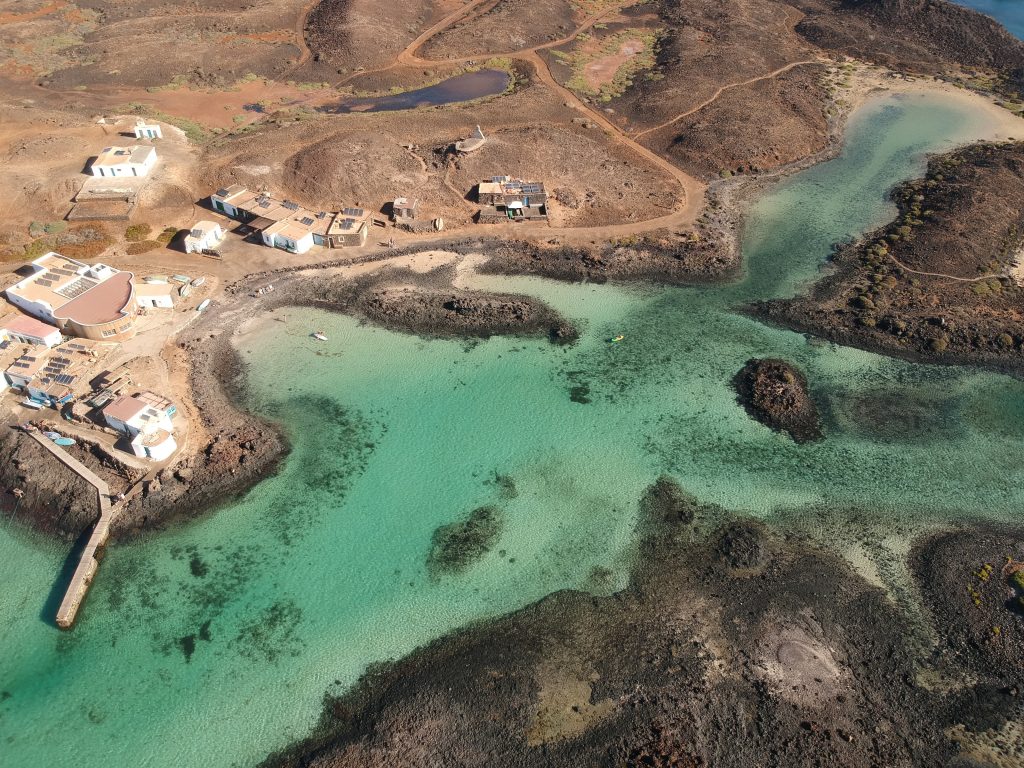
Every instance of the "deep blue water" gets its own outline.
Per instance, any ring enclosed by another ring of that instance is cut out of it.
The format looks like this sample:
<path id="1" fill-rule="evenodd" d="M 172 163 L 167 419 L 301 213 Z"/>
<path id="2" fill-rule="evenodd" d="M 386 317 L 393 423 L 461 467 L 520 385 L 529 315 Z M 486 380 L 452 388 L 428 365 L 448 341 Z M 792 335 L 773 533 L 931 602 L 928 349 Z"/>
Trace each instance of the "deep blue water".
<path id="1" fill-rule="evenodd" d="M 975 9 L 994 18 L 1002 24 L 1013 34 L 1019 38 L 1024 39 L 1024 0 L 952 0 L 958 4 Z"/>

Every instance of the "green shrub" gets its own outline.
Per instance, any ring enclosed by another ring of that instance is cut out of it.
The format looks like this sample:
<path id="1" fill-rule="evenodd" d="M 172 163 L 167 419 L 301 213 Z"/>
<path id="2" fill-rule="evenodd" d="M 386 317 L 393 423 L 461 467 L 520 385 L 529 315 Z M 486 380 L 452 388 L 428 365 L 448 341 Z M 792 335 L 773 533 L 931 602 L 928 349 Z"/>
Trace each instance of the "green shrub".
<path id="1" fill-rule="evenodd" d="M 125 231 L 125 239 L 130 242 L 137 242 L 145 240 L 149 235 L 151 231 L 150 225 L 145 223 L 141 223 L 128 226 Z"/>

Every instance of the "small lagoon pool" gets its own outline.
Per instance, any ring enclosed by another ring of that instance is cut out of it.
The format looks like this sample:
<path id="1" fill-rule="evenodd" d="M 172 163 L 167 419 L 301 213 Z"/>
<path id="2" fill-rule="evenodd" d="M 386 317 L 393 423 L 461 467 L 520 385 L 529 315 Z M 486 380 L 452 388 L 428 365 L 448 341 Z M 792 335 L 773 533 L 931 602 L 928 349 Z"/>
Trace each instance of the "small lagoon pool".
<path id="1" fill-rule="evenodd" d="M 510 77 L 506 71 L 494 69 L 485 69 L 455 76 L 434 85 L 402 93 L 363 98 L 347 98 L 335 103 L 318 107 L 317 111 L 332 114 L 404 110 L 469 101 L 484 97 L 503 93 L 509 85 Z"/>

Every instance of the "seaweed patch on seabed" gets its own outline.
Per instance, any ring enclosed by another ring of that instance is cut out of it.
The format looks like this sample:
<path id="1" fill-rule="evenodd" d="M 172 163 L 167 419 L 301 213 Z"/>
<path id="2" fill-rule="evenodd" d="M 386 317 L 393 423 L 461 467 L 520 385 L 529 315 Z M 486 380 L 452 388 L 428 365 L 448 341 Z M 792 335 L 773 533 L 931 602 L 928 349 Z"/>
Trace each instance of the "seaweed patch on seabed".
<path id="1" fill-rule="evenodd" d="M 315 441 L 301 443 L 289 460 L 286 471 L 298 473 L 299 483 L 304 491 L 301 499 L 291 495 L 277 497 L 267 504 L 261 522 L 273 535 L 282 549 L 294 545 L 310 526 L 330 510 L 336 508 L 349 490 L 354 479 L 364 470 L 378 438 L 386 429 L 367 420 L 328 397 L 301 396 L 273 404 L 268 410 L 272 418 L 289 421 L 292 429 L 315 435 Z"/>
<path id="2" fill-rule="evenodd" d="M 858 434 L 864 434 L 881 441 L 917 441 L 954 440 L 963 436 L 965 430 L 959 419 L 955 418 L 962 406 L 958 398 L 942 397 L 919 393 L 914 390 L 890 390 L 877 389 L 867 392 L 836 392 L 827 399 L 830 419 Z"/>
<path id="3" fill-rule="evenodd" d="M 430 550 L 427 557 L 427 569 L 431 579 L 436 580 L 446 575 L 461 574 L 491 550 L 500 538 L 504 524 L 503 513 L 499 508 L 492 506 L 485 506 L 474 509 L 466 519 L 438 527 L 433 534 Z"/>
<path id="4" fill-rule="evenodd" d="M 229 642 L 228 647 L 247 659 L 275 663 L 284 655 L 295 657 L 299 655 L 306 644 L 299 638 L 297 629 L 302 619 L 302 610 L 293 600 L 288 599 L 275 602 L 257 614 L 253 620 L 241 626 L 237 635 Z"/>

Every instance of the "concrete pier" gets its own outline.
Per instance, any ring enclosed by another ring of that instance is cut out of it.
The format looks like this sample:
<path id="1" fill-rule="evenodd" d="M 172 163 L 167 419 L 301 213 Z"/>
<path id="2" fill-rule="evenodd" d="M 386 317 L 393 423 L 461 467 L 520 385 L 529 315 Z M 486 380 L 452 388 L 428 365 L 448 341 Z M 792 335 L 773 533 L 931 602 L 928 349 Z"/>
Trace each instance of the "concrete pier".
<path id="1" fill-rule="evenodd" d="M 69 629 L 73 624 L 77 614 L 99 565 L 96 555 L 98 551 L 107 541 L 115 508 L 111 505 L 108 485 L 87 467 L 51 441 L 36 431 L 27 433 L 62 463 L 84 479 L 94 487 L 97 493 L 99 515 L 82 553 L 67 590 L 56 614 L 56 624 L 63 629 Z"/>

